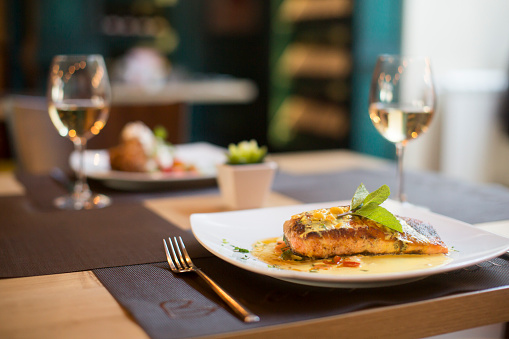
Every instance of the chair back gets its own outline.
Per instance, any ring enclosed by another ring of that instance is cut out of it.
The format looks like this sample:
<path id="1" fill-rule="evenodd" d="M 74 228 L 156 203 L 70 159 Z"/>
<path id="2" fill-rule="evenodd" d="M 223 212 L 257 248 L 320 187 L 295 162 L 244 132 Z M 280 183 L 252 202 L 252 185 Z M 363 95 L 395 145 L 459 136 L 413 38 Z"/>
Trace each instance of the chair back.
<path id="1" fill-rule="evenodd" d="M 69 159 L 73 146 L 69 139 L 61 137 L 52 123 L 48 113 L 46 97 L 28 96 L 14 96 L 9 99 L 5 109 L 7 114 L 7 124 L 16 164 L 19 169 L 34 174 L 48 174 L 54 167 L 58 167 L 65 171 L 70 171 Z M 87 149 L 104 149 L 117 145 L 120 141 L 121 130 L 127 122 L 140 120 L 152 128 L 158 125 L 164 126 L 168 132 L 168 140 L 175 144 L 188 142 L 188 125 L 186 107 L 182 102 L 162 105 L 113 105 L 107 123 L 102 131 L 88 141 Z"/>
<path id="2" fill-rule="evenodd" d="M 69 161 L 68 163 L 69 156 L 73 149 L 72 143 L 67 139 L 60 136 L 52 123 L 48 113 L 47 102 L 45 97 L 30 96 L 12 96 L 6 106 L 7 124 L 17 168 L 23 171 L 35 174 L 46 174 L 50 172 L 52 168 L 58 167 L 65 171 L 70 171 Z"/>

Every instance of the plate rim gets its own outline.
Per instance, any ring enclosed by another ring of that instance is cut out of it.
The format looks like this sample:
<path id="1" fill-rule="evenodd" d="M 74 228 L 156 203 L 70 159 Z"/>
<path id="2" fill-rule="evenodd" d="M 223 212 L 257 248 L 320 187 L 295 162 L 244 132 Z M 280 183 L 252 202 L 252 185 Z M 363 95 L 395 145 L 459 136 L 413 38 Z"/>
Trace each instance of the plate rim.
<path id="1" fill-rule="evenodd" d="M 154 183 L 161 182 L 179 182 L 214 179 L 218 176 L 211 174 L 189 174 L 180 176 L 178 175 L 167 175 L 161 172 L 151 173 L 135 173 L 140 175 L 139 177 L 133 173 L 114 170 L 110 170 L 108 171 L 97 171 L 92 173 L 88 173 L 86 177 L 93 179 L 102 181 L 111 180 L 126 182 Z M 150 174 L 156 174 L 162 176 L 159 178 L 155 178 Z M 129 178 L 129 175 L 123 175 L 126 174 L 130 174 L 137 177 L 135 178 Z"/>

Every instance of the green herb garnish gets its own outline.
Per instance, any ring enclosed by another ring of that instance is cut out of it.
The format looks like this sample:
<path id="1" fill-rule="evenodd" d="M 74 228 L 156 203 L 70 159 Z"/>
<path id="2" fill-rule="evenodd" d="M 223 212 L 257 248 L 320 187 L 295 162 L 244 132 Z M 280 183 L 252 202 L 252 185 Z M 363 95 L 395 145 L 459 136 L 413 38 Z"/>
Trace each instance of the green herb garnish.
<path id="1" fill-rule="evenodd" d="M 236 252 L 245 253 L 249 253 L 249 250 L 247 249 L 241 248 L 236 246 L 232 246 L 234 247 L 234 251 Z"/>
<path id="2" fill-rule="evenodd" d="M 379 206 L 382 203 L 389 197 L 390 193 L 389 186 L 385 185 L 370 193 L 366 188 L 363 183 L 361 183 L 354 194 L 351 203 L 350 211 L 347 212 L 338 216 L 349 214 L 360 216 L 367 218 L 381 224 L 391 229 L 399 232 L 403 231 L 400 221 L 390 212 L 383 207 Z"/>
<path id="3" fill-rule="evenodd" d="M 158 125 L 154 127 L 153 132 L 155 137 L 160 139 L 163 141 L 165 141 L 167 139 L 168 135 L 168 133 L 165 127 L 161 125 Z"/>
<path id="4" fill-rule="evenodd" d="M 283 252 L 282 251 L 281 258 L 281 259 L 286 260 L 291 260 L 292 258 L 292 254 L 293 254 L 291 250 L 289 249 L 288 249 Z"/>

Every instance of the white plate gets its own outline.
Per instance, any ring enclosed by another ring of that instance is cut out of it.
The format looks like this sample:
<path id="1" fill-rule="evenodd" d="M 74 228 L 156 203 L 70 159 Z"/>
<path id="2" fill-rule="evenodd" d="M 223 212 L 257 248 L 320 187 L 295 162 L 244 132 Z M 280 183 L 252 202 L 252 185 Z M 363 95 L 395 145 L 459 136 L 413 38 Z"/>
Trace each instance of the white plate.
<path id="1" fill-rule="evenodd" d="M 207 249 L 215 255 L 224 260 L 243 269 L 283 280 L 309 285 L 329 287 L 346 287 L 350 288 L 387 286 L 400 284 L 422 279 L 428 276 L 451 271 L 470 266 L 497 257 L 509 250 L 509 238 L 502 237 L 476 228 L 466 223 L 427 211 L 421 208 L 409 205 L 403 205 L 395 201 L 388 200 L 383 205 L 395 214 L 412 217 L 432 224 L 442 239 L 449 247 L 451 261 L 443 266 L 429 268 L 412 271 L 365 275 L 331 275 L 285 270 L 270 267 L 250 254 L 235 252 L 233 246 L 251 250 L 254 243 L 265 238 L 282 236 L 283 232 L 282 227 L 284 221 L 289 219 L 291 215 L 314 209 L 349 204 L 349 201 L 320 203 L 217 213 L 191 214 L 192 231 L 199 242 Z"/>
<path id="2" fill-rule="evenodd" d="M 85 172 L 88 177 L 100 181 L 105 185 L 112 188 L 123 190 L 133 190 L 156 189 L 185 185 L 202 184 L 212 182 L 216 179 L 216 165 L 225 162 L 225 149 L 206 143 L 192 143 L 188 144 L 175 145 L 175 156 L 180 160 L 187 164 L 192 164 L 198 169 L 199 173 L 166 173 L 162 172 L 144 173 L 127 172 L 111 170 L 108 150 L 86 150 L 85 159 Z M 70 159 L 71 168 L 76 169 L 78 166 L 78 153 L 72 152 Z"/>

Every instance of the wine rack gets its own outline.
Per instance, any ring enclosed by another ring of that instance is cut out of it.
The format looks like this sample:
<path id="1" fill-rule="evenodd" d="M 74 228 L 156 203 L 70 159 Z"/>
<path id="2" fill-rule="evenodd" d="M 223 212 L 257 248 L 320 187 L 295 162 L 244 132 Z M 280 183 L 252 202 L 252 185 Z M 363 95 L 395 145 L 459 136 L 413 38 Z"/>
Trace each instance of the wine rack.
<path id="1" fill-rule="evenodd" d="M 269 141 L 273 149 L 282 151 L 291 150 L 337 148 L 348 147 L 350 85 L 352 66 L 351 48 L 352 40 L 352 20 L 353 0 L 286 0 L 273 2 L 272 14 L 271 71 L 271 103 L 269 111 L 270 120 L 269 127 Z"/>

